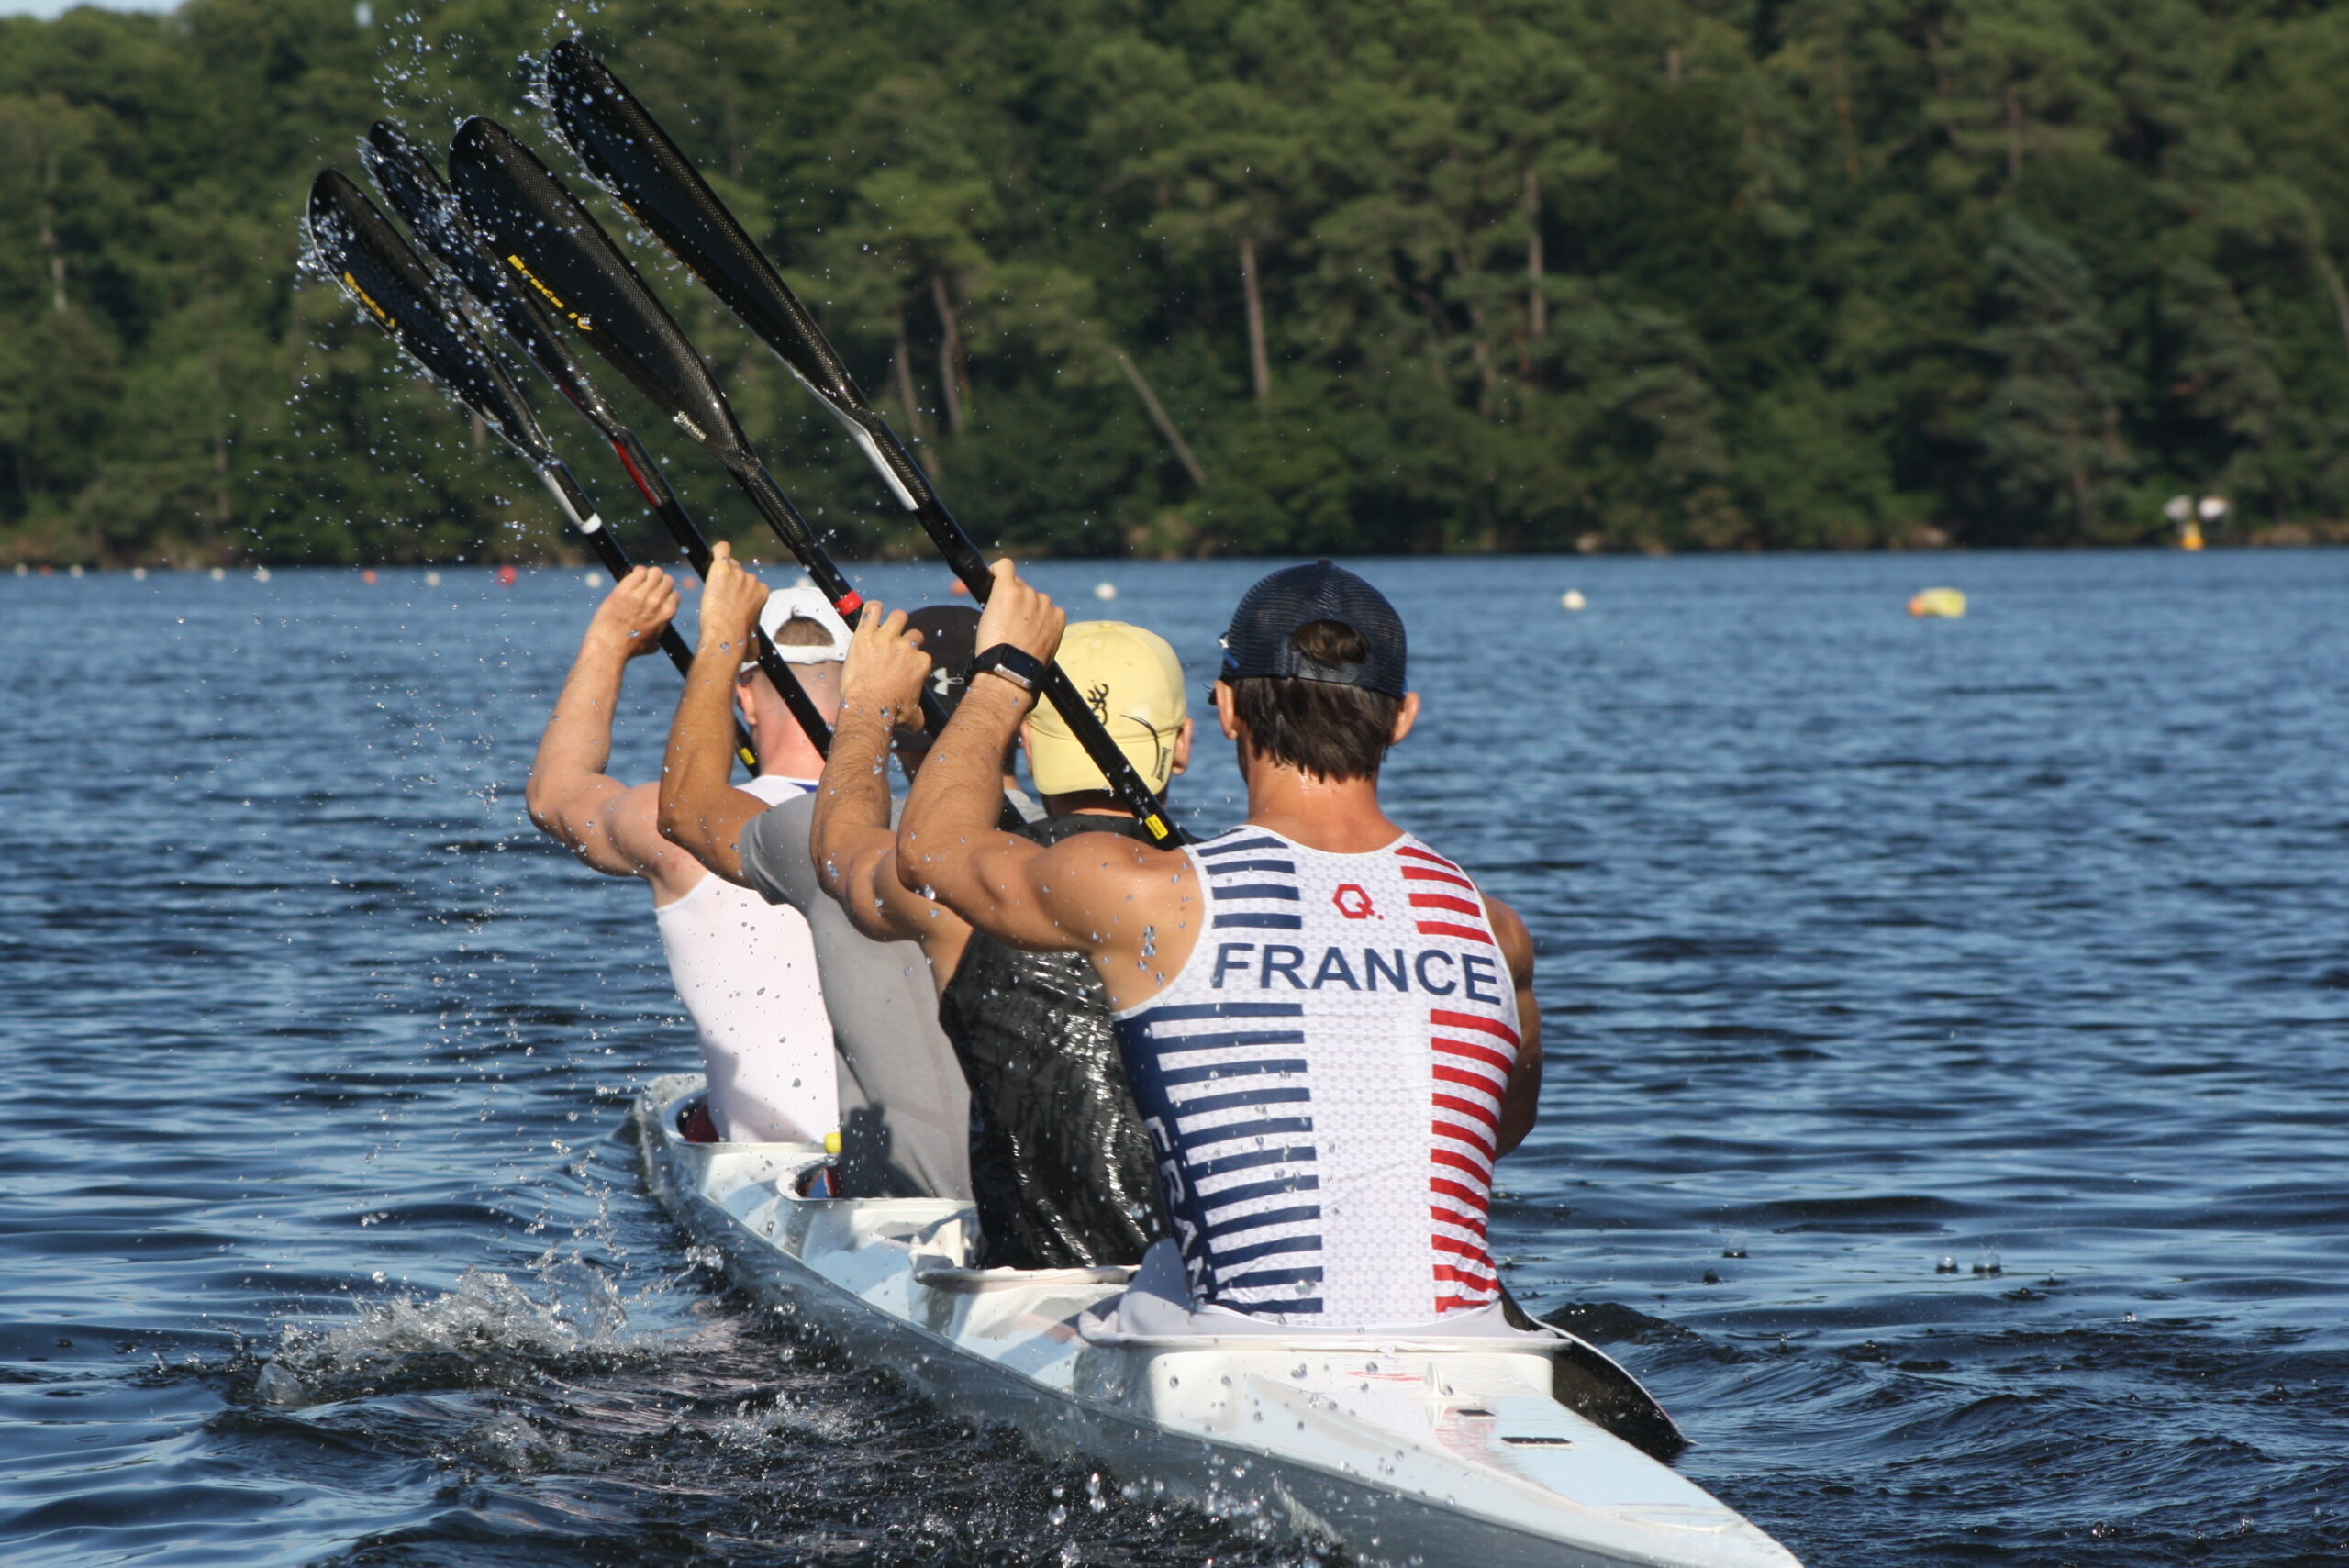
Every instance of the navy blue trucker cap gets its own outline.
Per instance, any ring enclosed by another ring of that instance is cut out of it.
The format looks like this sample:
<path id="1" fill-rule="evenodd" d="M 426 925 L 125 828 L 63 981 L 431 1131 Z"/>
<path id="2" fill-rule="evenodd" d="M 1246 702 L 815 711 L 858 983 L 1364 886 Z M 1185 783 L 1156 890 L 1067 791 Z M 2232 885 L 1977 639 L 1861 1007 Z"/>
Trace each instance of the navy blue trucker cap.
<path id="1" fill-rule="evenodd" d="M 1223 678 L 1289 677 L 1356 686 L 1400 698 L 1406 692 L 1407 639 L 1402 620 L 1386 596 L 1363 578 L 1326 560 L 1274 572 L 1255 584 L 1240 601 L 1224 639 Z M 1293 635 L 1305 625 L 1324 620 L 1344 623 L 1368 643 L 1368 657 L 1357 663 L 1326 663 L 1308 657 L 1294 649 Z"/>

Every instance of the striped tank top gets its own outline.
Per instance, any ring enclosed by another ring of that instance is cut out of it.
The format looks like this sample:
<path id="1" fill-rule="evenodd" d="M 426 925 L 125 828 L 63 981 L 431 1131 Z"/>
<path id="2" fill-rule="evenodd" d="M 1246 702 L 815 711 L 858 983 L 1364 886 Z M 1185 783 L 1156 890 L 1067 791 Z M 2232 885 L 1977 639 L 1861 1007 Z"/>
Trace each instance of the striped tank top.
<path id="1" fill-rule="evenodd" d="M 1411 834 L 1366 854 L 1324 853 L 1251 825 L 1191 846 L 1206 921 L 1191 955 L 1161 994 L 1117 1016 L 1122 1056 L 1152 1144 L 1196 1306 L 1229 1307 L 1264 1321 L 1338 1329 L 1422 1324 L 1494 1302 L 1499 1289 L 1486 1235 L 1499 1113 L 1519 1043 L 1515 991 L 1473 880 Z"/>

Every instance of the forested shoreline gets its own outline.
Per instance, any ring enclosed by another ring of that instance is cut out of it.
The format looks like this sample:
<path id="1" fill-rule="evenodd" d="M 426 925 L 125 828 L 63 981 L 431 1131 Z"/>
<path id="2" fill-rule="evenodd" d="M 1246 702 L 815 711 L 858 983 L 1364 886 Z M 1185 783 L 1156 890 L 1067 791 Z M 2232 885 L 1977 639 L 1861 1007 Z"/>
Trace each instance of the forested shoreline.
<path id="1" fill-rule="evenodd" d="M 527 561 L 562 549 L 540 492 L 299 262 L 296 219 L 309 178 L 384 114 L 440 142 L 462 114 L 492 113 L 576 175 L 531 106 L 525 55 L 579 24 L 752 226 L 983 539 L 1050 553 L 1825 549 L 2152 542 L 2170 536 L 2161 505 L 2180 492 L 2231 498 L 2221 540 L 2340 538 L 2349 486 L 2349 11 L 2296 5 L 1848 0 L 1752 4 L 1046 0 L 1013 6 L 953 0 L 613 0 L 568 22 L 537 0 L 354 5 L 346 0 L 190 0 L 176 12 L 0 21 L 0 562 Z M 703 292 L 648 247 L 638 259 L 718 369 L 780 478 L 849 551 L 903 553 L 916 539 L 835 426 Z M 661 449 L 689 499 L 741 539 L 757 527 L 682 438 Z M 548 408 L 548 426 L 616 516 L 626 486 L 578 424 Z"/>

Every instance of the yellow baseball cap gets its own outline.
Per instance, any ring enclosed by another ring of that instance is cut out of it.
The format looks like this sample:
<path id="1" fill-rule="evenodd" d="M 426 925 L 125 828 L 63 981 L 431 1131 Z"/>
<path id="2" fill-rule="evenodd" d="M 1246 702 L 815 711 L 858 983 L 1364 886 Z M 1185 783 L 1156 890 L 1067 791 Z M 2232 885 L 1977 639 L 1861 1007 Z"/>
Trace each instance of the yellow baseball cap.
<path id="1" fill-rule="evenodd" d="M 1147 783 L 1163 795 L 1172 775 L 1174 739 L 1188 714 L 1181 664 L 1171 646 L 1156 633 L 1120 621 L 1088 621 L 1067 626 L 1057 656 L 1058 662 Z M 1030 771 L 1039 794 L 1050 795 L 1106 790 L 1108 784 L 1049 702 L 1038 704 L 1030 717 Z"/>

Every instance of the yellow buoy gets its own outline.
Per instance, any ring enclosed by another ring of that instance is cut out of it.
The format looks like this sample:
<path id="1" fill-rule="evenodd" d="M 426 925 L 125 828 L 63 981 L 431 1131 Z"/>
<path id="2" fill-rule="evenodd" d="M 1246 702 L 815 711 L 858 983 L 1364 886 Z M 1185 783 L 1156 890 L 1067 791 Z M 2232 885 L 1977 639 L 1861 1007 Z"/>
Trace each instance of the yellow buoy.
<path id="1" fill-rule="evenodd" d="M 1918 617 L 1958 618 L 1965 616 L 1967 606 L 1966 596 L 1962 591 L 1945 586 L 1922 590 L 1909 600 L 1908 608 L 1909 615 Z"/>

